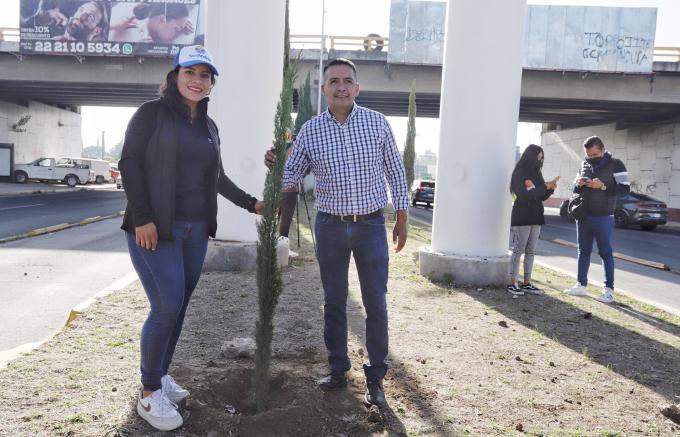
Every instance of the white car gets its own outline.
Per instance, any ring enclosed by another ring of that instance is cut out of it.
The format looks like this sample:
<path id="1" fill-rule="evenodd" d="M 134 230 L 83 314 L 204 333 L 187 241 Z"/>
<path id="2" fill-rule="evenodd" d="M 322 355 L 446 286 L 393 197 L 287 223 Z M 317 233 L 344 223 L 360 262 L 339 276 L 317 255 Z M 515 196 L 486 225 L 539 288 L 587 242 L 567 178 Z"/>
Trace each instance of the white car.
<path id="1" fill-rule="evenodd" d="M 55 158 L 45 158 L 43 157 L 26 164 L 15 164 L 13 173 L 15 182 L 20 183 L 25 183 L 29 180 L 56 182 L 62 181 L 72 188 L 79 184 L 86 184 L 90 176 L 90 171 L 89 167 L 85 165 L 69 164 L 57 164 Z"/>

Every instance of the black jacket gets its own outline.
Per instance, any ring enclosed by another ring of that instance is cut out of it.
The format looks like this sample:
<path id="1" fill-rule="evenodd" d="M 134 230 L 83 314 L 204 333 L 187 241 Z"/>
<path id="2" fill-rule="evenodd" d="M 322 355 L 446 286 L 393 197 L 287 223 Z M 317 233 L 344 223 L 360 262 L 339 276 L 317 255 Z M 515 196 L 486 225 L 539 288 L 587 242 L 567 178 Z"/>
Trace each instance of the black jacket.
<path id="1" fill-rule="evenodd" d="M 577 180 L 581 177 L 587 177 L 592 179 L 597 178 L 603 182 L 607 188 L 606 190 L 593 189 L 588 187 L 579 187 L 575 183 L 574 188 L 574 193 L 581 193 L 585 196 L 588 214 L 594 216 L 602 216 L 613 215 L 615 211 L 618 197 L 629 193 L 630 189 L 630 185 L 626 183 L 618 183 L 616 175 L 623 181 L 628 181 L 627 169 L 621 160 L 612 157 L 607 151 L 602 162 L 598 165 L 594 166 L 584 160 L 578 175 Z"/>
<path id="2" fill-rule="evenodd" d="M 545 225 L 543 201 L 547 199 L 553 194 L 554 190 L 547 189 L 545 182 L 541 175 L 535 171 L 529 171 L 525 169 L 519 168 L 513 172 L 511 184 L 511 188 L 516 197 L 515 201 L 513 205 L 511 220 L 511 226 Z M 528 187 L 526 181 L 530 181 L 534 188 Z"/>
<path id="3" fill-rule="evenodd" d="M 177 139 L 176 126 L 179 119 L 186 116 L 175 109 L 164 98 L 144 103 L 134 114 L 127 127 L 119 166 L 128 202 L 121 228 L 130 233 L 134 233 L 136 227 L 152 222 L 156 225 L 160 240 L 173 240 L 172 230 L 175 210 L 175 186 Z M 221 161 L 219 146 L 219 136 L 216 125 L 207 115 L 207 98 L 199 104 L 199 112 L 207 124 L 208 130 L 215 146 L 217 159 L 209 177 L 213 182 L 211 186 L 209 213 L 209 236 L 215 237 L 217 226 L 217 192 L 235 204 L 251 212 L 255 211 L 254 206 L 257 200 L 240 189 L 225 175 Z"/>

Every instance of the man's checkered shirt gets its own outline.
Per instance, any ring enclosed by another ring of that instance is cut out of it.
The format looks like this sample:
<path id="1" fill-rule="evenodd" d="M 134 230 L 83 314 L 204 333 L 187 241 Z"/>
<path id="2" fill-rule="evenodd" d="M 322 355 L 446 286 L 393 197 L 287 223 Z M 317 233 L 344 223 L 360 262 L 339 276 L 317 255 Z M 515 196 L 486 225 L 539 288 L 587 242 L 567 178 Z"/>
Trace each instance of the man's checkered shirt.
<path id="1" fill-rule="evenodd" d="M 296 187 L 302 178 L 309 167 L 316 179 L 315 193 L 317 210 L 333 215 L 368 214 L 386 206 L 387 202 L 386 180 L 390 187 L 394 206 L 398 210 L 406 210 L 408 206 L 408 189 L 406 185 L 405 170 L 390 126 L 385 117 L 380 113 L 355 105 L 345 124 L 340 124 L 328 110 L 304 124 L 297 136 L 292 153 L 285 164 L 283 182 L 283 187 Z"/>

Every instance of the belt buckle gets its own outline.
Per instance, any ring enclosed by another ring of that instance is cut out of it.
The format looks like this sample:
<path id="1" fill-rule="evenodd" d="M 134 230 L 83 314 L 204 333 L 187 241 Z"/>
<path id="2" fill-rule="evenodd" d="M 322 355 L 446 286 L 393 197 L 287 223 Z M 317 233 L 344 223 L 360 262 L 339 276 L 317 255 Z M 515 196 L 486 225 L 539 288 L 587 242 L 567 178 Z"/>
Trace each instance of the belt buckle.
<path id="1" fill-rule="evenodd" d="M 340 216 L 341 222 L 347 222 L 356 223 L 357 221 L 357 216 L 356 214 L 352 214 L 354 215 Z M 350 219 L 345 219 L 348 218 Z"/>

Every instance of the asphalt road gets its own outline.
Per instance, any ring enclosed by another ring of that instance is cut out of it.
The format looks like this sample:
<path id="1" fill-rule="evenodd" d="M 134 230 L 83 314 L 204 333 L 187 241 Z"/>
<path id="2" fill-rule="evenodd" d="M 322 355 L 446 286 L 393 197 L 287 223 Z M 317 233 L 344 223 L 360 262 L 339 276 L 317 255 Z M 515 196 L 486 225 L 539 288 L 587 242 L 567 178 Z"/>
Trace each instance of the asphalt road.
<path id="1" fill-rule="evenodd" d="M 133 271 L 123 233 L 119 228 L 122 218 L 118 217 L 87 225 L 76 227 L 51 234 L 0 244 L 0 346 L 0 352 L 44 339 L 63 326 L 72 308 Z M 49 198 L 60 198 L 68 195 L 54 194 Z"/>
<path id="2" fill-rule="evenodd" d="M 36 229 L 64 223 L 76 223 L 84 219 L 97 216 L 107 216 L 125 209 L 126 201 L 123 190 L 78 191 L 70 193 L 46 194 L 38 194 L 0 197 L 0 238 L 16 235 Z"/>
<path id="3" fill-rule="evenodd" d="M 680 273 L 680 229 L 661 226 L 652 231 L 644 231 L 639 228 L 633 227 L 626 229 L 614 229 L 613 246 L 615 251 L 626 255 L 666 264 L 674 271 Z M 542 226 L 541 239 L 546 240 L 559 239 L 576 243 L 576 235 L 575 224 L 564 221 L 558 216 L 546 213 L 546 225 Z M 433 210 L 418 206 L 409 208 L 411 216 L 431 224 Z M 576 254 L 576 249 L 571 249 L 575 258 Z M 596 255 L 593 259 L 599 258 Z"/>

